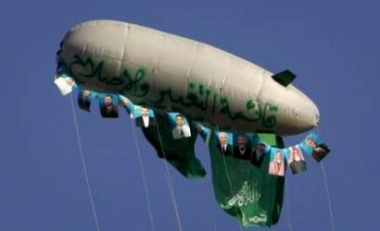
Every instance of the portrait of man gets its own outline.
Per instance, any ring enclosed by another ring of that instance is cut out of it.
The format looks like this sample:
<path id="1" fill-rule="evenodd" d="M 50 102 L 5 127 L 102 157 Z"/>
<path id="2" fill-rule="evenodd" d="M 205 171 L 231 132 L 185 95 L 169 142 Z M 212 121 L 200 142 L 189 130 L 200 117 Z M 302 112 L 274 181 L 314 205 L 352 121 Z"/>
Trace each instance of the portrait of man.
<path id="1" fill-rule="evenodd" d="M 177 114 L 175 118 L 176 122 L 176 126 L 173 128 L 172 133 L 173 139 L 178 139 L 191 137 L 191 133 L 190 128 L 187 124 L 186 125 L 184 120 L 185 120 L 183 116 L 179 114 Z"/>
<path id="2" fill-rule="evenodd" d="M 306 145 L 311 148 L 313 149 L 316 148 L 317 144 L 315 140 L 316 139 L 314 139 L 310 137 L 309 136 L 306 140 Z"/>
<path id="3" fill-rule="evenodd" d="M 103 99 L 103 104 L 100 105 L 100 109 L 102 117 L 105 118 L 117 118 L 118 116 L 118 110 L 117 106 L 113 103 L 113 99 L 112 95 L 106 95 Z"/>
<path id="4" fill-rule="evenodd" d="M 316 146 L 313 150 L 313 151 L 312 155 L 314 159 L 318 162 L 320 162 L 330 151 L 329 147 L 326 144 L 322 143 L 323 144 L 316 145 Z"/>
<path id="5" fill-rule="evenodd" d="M 155 124 L 155 120 L 153 116 L 151 114 L 149 108 L 145 107 L 141 107 L 139 108 L 140 110 L 141 116 L 136 117 L 136 126 L 140 127 L 144 127 L 146 128 Z"/>
<path id="6" fill-rule="evenodd" d="M 254 150 L 251 157 L 251 163 L 256 166 L 259 167 L 261 166 L 265 156 L 266 152 L 266 145 L 263 143 L 259 143 L 257 147 Z"/>
<path id="7" fill-rule="evenodd" d="M 309 154 L 307 155 L 312 155 L 313 151 L 317 146 L 317 137 L 313 136 L 314 135 L 310 135 L 303 141 L 305 142 L 302 142 L 301 146 L 304 151 L 304 153 Z"/>
<path id="8" fill-rule="evenodd" d="M 89 90 L 83 90 L 85 91 L 80 91 L 78 95 L 78 104 L 79 108 L 85 111 L 90 112 L 91 98 L 90 100 L 91 91 Z"/>
<path id="9" fill-rule="evenodd" d="M 284 176 L 285 172 L 284 156 L 283 155 L 282 150 L 278 150 L 277 152 L 276 150 L 273 160 L 270 162 L 269 167 L 269 174 L 279 176 Z"/>
<path id="10" fill-rule="evenodd" d="M 248 137 L 244 134 L 239 134 L 237 138 L 237 144 L 234 148 L 233 153 L 233 157 L 244 160 L 250 160 L 251 158 L 251 149 L 250 145 L 248 141 Z"/>
<path id="11" fill-rule="evenodd" d="M 297 146 L 295 146 L 290 148 L 290 156 L 288 162 L 293 174 L 295 174 L 301 172 L 306 171 L 306 163 L 303 155 L 301 149 Z"/>
<path id="12" fill-rule="evenodd" d="M 233 153 L 233 149 L 232 145 L 228 143 L 228 138 L 229 138 L 227 133 L 225 132 L 220 132 L 218 136 L 219 141 L 216 146 L 217 148 L 223 155 L 228 156 L 232 155 Z"/>

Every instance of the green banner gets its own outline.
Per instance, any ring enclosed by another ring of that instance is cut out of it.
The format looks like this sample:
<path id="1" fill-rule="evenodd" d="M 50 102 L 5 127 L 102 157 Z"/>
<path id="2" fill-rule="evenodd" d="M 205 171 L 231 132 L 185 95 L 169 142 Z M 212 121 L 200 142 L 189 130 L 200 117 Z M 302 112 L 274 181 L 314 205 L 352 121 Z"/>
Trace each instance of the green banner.
<path id="1" fill-rule="evenodd" d="M 155 111 L 155 126 L 150 126 L 147 128 L 141 127 L 144 134 L 146 138 L 152 145 L 156 150 L 159 157 L 165 159 L 184 176 L 187 178 L 201 178 L 205 176 L 206 172 L 201 163 L 196 157 L 195 154 L 194 147 L 197 135 L 197 131 L 194 127 L 190 126 L 191 136 L 179 139 L 174 139 L 172 134 L 173 126 L 168 115 Z M 187 122 L 191 125 L 191 120 Z"/>
<path id="2" fill-rule="evenodd" d="M 229 214 L 237 218 L 245 227 L 260 226 L 264 226 L 268 227 L 276 223 L 279 219 L 282 206 L 284 185 L 285 181 L 284 177 L 273 176 L 268 174 L 269 155 L 265 155 L 260 167 L 253 165 L 250 160 L 245 160 L 236 158 L 232 155 L 222 155 L 217 146 L 217 138 L 213 132 L 209 144 L 211 160 L 214 191 L 218 204 Z M 275 135 L 268 134 L 264 135 L 259 135 L 260 140 L 272 146 L 283 147 L 282 139 L 276 139 Z"/>

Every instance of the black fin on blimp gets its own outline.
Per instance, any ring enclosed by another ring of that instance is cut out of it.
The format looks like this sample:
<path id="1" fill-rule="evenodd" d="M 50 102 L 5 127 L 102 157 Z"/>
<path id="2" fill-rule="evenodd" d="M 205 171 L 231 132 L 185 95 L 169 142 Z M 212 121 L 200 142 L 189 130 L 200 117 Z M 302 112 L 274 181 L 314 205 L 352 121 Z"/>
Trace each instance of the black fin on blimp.
<path id="1" fill-rule="evenodd" d="M 289 70 L 285 70 L 272 76 L 273 79 L 280 84 L 285 87 L 287 86 L 295 79 L 296 75 L 290 71 Z"/>

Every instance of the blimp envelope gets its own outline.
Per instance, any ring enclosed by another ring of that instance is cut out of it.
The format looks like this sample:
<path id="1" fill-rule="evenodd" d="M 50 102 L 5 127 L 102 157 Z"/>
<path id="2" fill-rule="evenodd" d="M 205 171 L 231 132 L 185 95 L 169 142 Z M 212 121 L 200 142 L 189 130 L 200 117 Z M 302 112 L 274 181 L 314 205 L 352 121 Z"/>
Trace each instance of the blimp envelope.
<path id="1" fill-rule="evenodd" d="M 216 124 L 223 129 L 245 132 L 267 132 L 282 136 L 302 133 L 315 127 L 319 120 L 319 111 L 313 101 L 291 84 L 295 75 L 289 71 L 282 72 L 275 74 L 255 64 L 215 47 L 183 37 L 138 25 L 123 22 L 108 20 L 96 20 L 82 23 L 72 28 L 65 36 L 60 50 L 57 54 L 59 62 L 63 64 L 69 75 L 75 79 L 76 83 L 84 88 L 100 92 L 109 92 L 124 95 L 137 105 L 145 105 L 165 111 L 177 111 L 193 121 L 199 121 L 205 124 Z"/>

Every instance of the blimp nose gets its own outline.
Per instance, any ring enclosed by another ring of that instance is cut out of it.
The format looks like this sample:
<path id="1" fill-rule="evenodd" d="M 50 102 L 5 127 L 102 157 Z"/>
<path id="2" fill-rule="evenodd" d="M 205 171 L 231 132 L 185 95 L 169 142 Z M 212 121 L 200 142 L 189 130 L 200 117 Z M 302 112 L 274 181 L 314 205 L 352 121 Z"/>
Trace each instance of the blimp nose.
<path id="1" fill-rule="evenodd" d="M 315 103 L 307 96 L 302 92 L 293 86 L 289 85 L 284 93 L 284 97 L 279 97 L 276 99 L 281 100 L 278 104 L 283 106 L 281 112 L 279 111 L 278 121 L 276 133 L 282 135 L 291 135 L 300 134 L 308 131 L 318 126 L 320 118 L 320 113 Z M 286 98 L 286 100 L 283 99 Z"/>
<path id="2" fill-rule="evenodd" d="M 318 108 L 315 103 L 311 100 L 306 97 L 301 101 L 305 101 L 301 104 L 303 106 L 298 108 L 295 113 L 296 118 L 297 116 L 297 121 L 296 125 L 299 132 L 305 132 L 314 128 L 319 124 L 320 117 L 320 113 Z"/>

